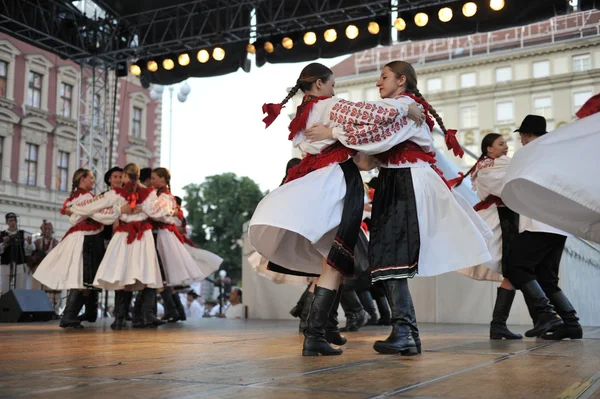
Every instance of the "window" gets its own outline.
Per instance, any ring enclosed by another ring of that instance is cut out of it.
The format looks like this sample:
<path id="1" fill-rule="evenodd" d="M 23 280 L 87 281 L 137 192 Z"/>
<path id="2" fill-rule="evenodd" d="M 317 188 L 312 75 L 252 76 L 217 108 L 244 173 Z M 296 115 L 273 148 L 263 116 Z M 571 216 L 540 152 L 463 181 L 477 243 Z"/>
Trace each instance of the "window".
<path id="1" fill-rule="evenodd" d="M 59 151 L 57 159 L 57 171 L 56 175 L 57 181 L 57 189 L 61 191 L 68 191 L 68 171 L 69 157 L 69 153 L 63 151 Z"/>
<path id="2" fill-rule="evenodd" d="M 4 61 L 0 61 L 0 97 L 2 98 L 6 98 L 7 94 L 7 87 L 8 67 L 8 63 Z"/>
<path id="3" fill-rule="evenodd" d="M 589 53 L 584 55 L 580 55 L 574 56 L 572 58 L 572 66 L 573 72 L 581 72 L 589 70 L 591 67 L 591 61 Z"/>
<path id="4" fill-rule="evenodd" d="M 431 93 L 441 91 L 442 89 L 442 79 L 440 78 L 432 78 L 427 80 L 427 91 Z"/>
<path id="5" fill-rule="evenodd" d="M 381 99 L 379 92 L 379 90 L 376 86 L 375 88 L 369 88 L 365 90 L 365 100 L 368 101 L 377 101 Z"/>
<path id="6" fill-rule="evenodd" d="M 349 93 L 347 92 L 338 92 L 340 93 L 336 93 L 336 97 L 346 100 L 349 100 Z"/>
<path id="7" fill-rule="evenodd" d="M 533 62 L 533 77 L 535 78 L 539 78 L 546 77 L 550 75 L 550 65 L 549 61 L 541 61 L 537 62 Z"/>
<path id="8" fill-rule="evenodd" d="M 60 115 L 67 118 L 71 117 L 72 100 L 72 96 L 73 86 L 68 84 L 62 83 L 60 89 L 60 102 L 59 106 L 60 108 Z"/>
<path id="9" fill-rule="evenodd" d="M 584 92 L 574 93 L 573 98 L 573 104 L 575 109 L 577 110 L 582 107 L 587 100 L 592 96 L 592 92 L 590 91 L 586 91 Z"/>
<path id="10" fill-rule="evenodd" d="M 477 127 L 478 123 L 477 106 L 466 106 L 461 108 L 461 128 L 470 128 Z"/>
<path id="11" fill-rule="evenodd" d="M 92 111 L 93 113 L 92 117 L 93 121 L 93 125 L 97 125 L 100 123 L 101 103 L 101 98 L 100 94 L 94 94 L 93 99 L 93 107 Z"/>
<path id="12" fill-rule="evenodd" d="M 35 72 L 30 71 L 29 74 L 28 92 L 27 105 L 33 108 L 41 108 L 42 88 L 42 83 L 43 75 Z"/>
<path id="13" fill-rule="evenodd" d="M 496 69 L 496 82 L 499 83 L 510 81 L 512 80 L 512 67 L 502 67 Z"/>
<path id="14" fill-rule="evenodd" d="M 31 143 L 26 143 L 25 166 L 26 173 L 26 177 L 25 184 L 30 185 L 37 185 L 37 174 L 38 154 L 39 146 Z"/>
<path id="15" fill-rule="evenodd" d="M 496 103 L 496 121 L 502 123 L 509 122 L 513 121 L 514 117 L 514 109 L 512 101 L 505 101 Z"/>
<path id="16" fill-rule="evenodd" d="M 476 86 L 476 76 L 475 72 L 473 72 L 469 73 L 461 74 L 461 88 L 468 88 Z"/>
<path id="17" fill-rule="evenodd" d="M 547 119 L 552 119 L 552 98 L 550 96 L 535 98 L 533 102 L 534 102 L 534 114 L 538 115 L 543 116 Z"/>
<path id="18" fill-rule="evenodd" d="M 132 133 L 132 136 L 136 138 L 141 138 L 142 136 L 141 132 L 142 120 L 142 109 L 137 107 L 133 107 Z"/>

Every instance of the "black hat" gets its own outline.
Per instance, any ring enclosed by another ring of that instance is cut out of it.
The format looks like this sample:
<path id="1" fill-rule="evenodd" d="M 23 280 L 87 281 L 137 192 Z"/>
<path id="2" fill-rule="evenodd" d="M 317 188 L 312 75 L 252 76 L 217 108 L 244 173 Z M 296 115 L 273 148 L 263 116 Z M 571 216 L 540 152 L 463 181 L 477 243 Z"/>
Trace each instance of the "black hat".
<path id="1" fill-rule="evenodd" d="M 10 212 L 5 215 L 5 221 L 8 221 L 9 218 L 13 218 L 17 219 L 17 215 L 13 212 Z"/>
<path id="2" fill-rule="evenodd" d="M 110 186 L 110 184 L 109 180 L 113 172 L 123 172 L 123 169 L 117 166 L 115 166 L 107 171 L 104 176 L 104 181 L 107 186 Z"/>
<path id="3" fill-rule="evenodd" d="M 151 168 L 142 168 L 140 171 L 140 182 L 144 182 L 146 180 L 151 178 L 152 170 Z"/>
<path id="4" fill-rule="evenodd" d="M 524 119 L 521 125 L 515 132 L 524 133 L 530 133 L 539 136 L 543 135 L 547 133 L 546 128 L 546 120 L 543 116 L 535 115 L 527 115 Z"/>

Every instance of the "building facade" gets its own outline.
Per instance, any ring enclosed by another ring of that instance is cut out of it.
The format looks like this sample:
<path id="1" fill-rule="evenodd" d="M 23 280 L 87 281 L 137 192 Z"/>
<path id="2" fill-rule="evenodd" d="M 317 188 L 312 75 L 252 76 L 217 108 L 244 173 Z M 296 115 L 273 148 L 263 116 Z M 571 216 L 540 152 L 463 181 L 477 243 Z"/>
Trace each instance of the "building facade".
<path id="1" fill-rule="evenodd" d="M 162 103 L 151 99 L 148 90 L 142 88 L 138 79 L 131 77 L 116 78 L 114 74 L 98 74 L 89 69 L 80 70 L 79 65 L 0 33 L 0 220 L 3 224 L 6 212 L 15 212 L 19 217 L 19 227 L 33 234 L 38 232 L 43 219 L 53 222 L 56 237 L 61 237 L 70 226 L 67 221 L 59 212 L 71 189 L 71 178 L 77 168 L 90 166 L 81 161 L 84 154 L 77 141 L 79 129 L 81 143 L 93 137 L 97 143 L 91 143 L 100 150 L 88 157 L 101 172 L 109 165 L 124 165 L 133 161 L 143 167 L 157 167 L 160 163 L 161 123 Z M 102 125 L 106 134 L 89 135 L 89 130 Z M 108 147 L 113 118 L 115 123 L 111 151 Z M 98 189 L 104 189 L 103 176 L 96 176 Z M 117 80 L 115 104 L 115 78 Z"/>

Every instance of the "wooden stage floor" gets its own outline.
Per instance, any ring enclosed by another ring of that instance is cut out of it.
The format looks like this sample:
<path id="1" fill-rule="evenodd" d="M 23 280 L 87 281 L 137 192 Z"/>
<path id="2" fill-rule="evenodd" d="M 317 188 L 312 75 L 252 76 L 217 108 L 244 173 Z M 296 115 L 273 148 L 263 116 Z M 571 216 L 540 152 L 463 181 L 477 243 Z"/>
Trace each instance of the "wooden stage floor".
<path id="1" fill-rule="evenodd" d="M 585 328 L 585 340 L 556 342 L 532 339 L 513 341 L 490 341 L 486 337 L 488 327 L 483 325 L 421 324 L 424 352 L 421 356 L 407 357 L 380 355 L 372 350 L 373 340 L 387 336 L 388 327 L 367 327 L 356 333 L 346 333 L 349 341 L 342 356 L 310 358 L 300 357 L 302 338 L 297 332 L 297 322 L 206 320 L 195 322 L 184 322 L 154 330 L 138 330 L 110 331 L 109 321 L 103 321 L 83 330 L 61 330 L 56 322 L 29 324 L 0 324 L 0 398 L 196 398 L 318 398 L 337 399 L 394 397 L 399 398 L 540 398 L 600 398 L 600 328 Z M 513 329 L 522 333 L 525 327 Z"/>

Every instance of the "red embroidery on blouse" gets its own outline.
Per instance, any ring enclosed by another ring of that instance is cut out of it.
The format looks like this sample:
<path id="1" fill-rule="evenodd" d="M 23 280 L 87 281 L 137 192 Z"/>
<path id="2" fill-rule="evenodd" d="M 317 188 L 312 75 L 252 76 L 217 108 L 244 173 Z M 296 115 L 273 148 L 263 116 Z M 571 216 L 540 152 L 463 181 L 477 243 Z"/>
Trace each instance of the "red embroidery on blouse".
<path id="1" fill-rule="evenodd" d="M 293 140 L 297 133 L 305 129 L 310 112 L 313 106 L 318 102 L 325 99 L 331 98 L 332 97 L 320 96 L 322 97 L 308 96 L 304 96 L 303 100 L 301 105 L 297 107 L 296 115 L 291 122 L 289 126 L 290 133 L 287 140 Z"/>
<path id="2" fill-rule="evenodd" d="M 84 195 L 89 193 L 93 196 L 90 191 L 79 188 L 64 201 L 60 212 L 63 215 L 65 215 L 66 208 L 67 208 L 69 203 L 70 203 L 80 196 Z"/>
<path id="3" fill-rule="evenodd" d="M 409 97 L 422 106 L 425 112 L 426 119 L 426 123 L 431 131 L 433 131 L 433 130 L 435 123 L 429 112 L 430 107 L 431 108 L 430 104 L 423 99 L 418 97 L 411 93 L 404 92 L 399 95 L 400 98 L 400 96 Z"/>
<path id="4" fill-rule="evenodd" d="M 300 163 L 289 170 L 284 184 L 304 176 L 311 172 L 335 163 L 341 163 L 356 155 L 357 151 L 348 148 L 344 146 L 339 142 L 335 142 L 335 143 L 323 149 L 320 153 L 315 155 L 309 154 L 303 158 Z"/>
<path id="5" fill-rule="evenodd" d="M 394 122 L 399 113 L 397 109 L 391 106 L 384 106 L 372 103 L 358 102 L 354 103 L 346 100 L 340 99 L 332 108 L 329 115 L 330 120 L 346 127 L 348 125 L 355 125 L 391 123 Z"/>

